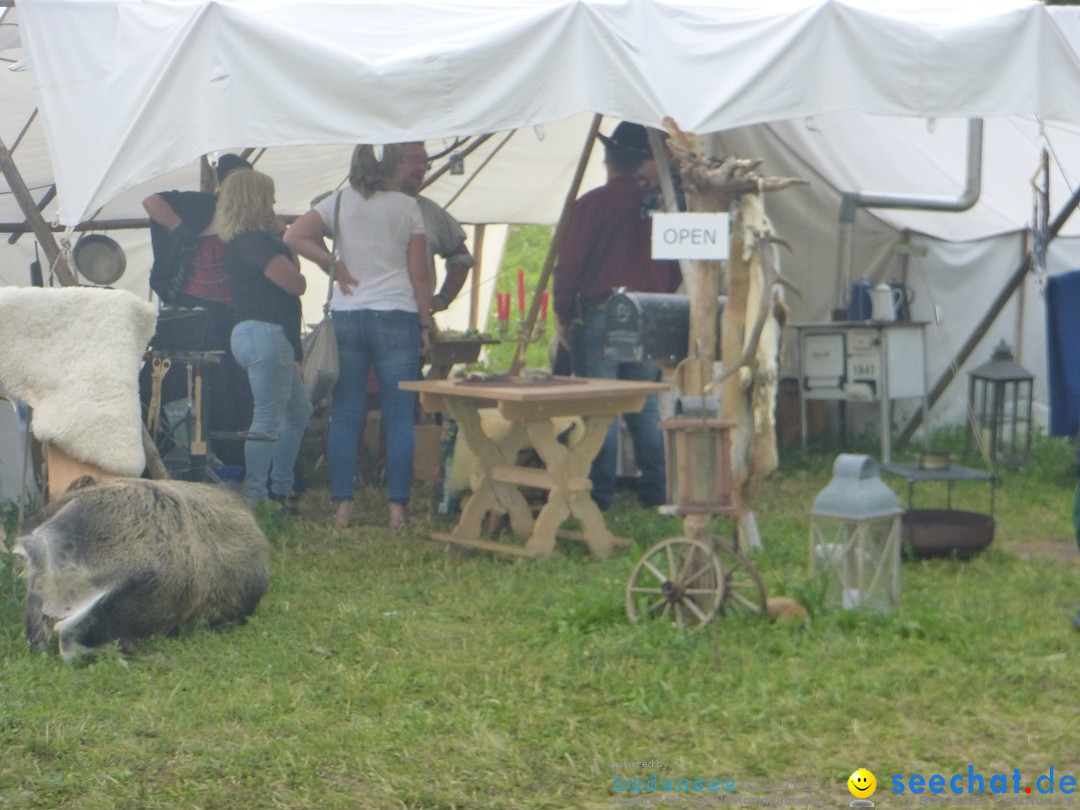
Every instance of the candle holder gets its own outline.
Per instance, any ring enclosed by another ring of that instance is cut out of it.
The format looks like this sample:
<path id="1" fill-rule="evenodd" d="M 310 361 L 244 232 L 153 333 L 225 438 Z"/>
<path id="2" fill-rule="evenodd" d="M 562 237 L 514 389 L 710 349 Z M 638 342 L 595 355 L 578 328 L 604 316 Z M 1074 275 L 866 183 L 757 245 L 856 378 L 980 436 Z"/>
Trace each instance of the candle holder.
<path id="1" fill-rule="evenodd" d="M 543 339 L 546 332 L 546 320 L 537 320 L 530 334 L 525 335 L 526 320 L 520 316 L 514 323 L 513 336 L 530 344 L 536 343 Z M 500 337 L 504 338 L 511 334 L 511 324 L 508 318 L 498 318 L 496 325 L 496 330 Z"/>
<path id="2" fill-rule="evenodd" d="M 524 312 L 523 299 L 512 331 L 511 327 L 510 312 L 511 296 L 509 292 L 496 294 L 497 315 L 496 330 L 500 337 L 504 338 L 512 334 L 518 340 L 528 344 L 536 343 L 542 340 L 546 334 L 547 324 L 547 314 L 548 292 L 543 290 L 541 300 L 541 311 L 529 334 L 525 334 L 527 322 Z"/>

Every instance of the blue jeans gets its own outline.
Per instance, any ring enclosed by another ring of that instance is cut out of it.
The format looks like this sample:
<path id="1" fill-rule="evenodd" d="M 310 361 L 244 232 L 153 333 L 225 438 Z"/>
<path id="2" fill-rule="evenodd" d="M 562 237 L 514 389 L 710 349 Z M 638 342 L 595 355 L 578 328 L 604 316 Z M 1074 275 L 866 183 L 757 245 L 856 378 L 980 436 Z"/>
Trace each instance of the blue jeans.
<path id="1" fill-rule="evenodd" d="M 254 499 L 268 498 L 268 478 L 274 495 L 291 495 L 294 490 L 294 470 L 305 430 L 312 413 L 312 407 L 305 390 L 296 362 L 293 348 L 280 326 L 263 321 L 247 320 L 236 324 L 231 333 L 231 350 L 237 362 L 247 373 L 254 402 L 250 432 L 266 434 L 277 438 L 273 441 L 246 441 L 245 446 L 245 485 Z"/>
<path id="2" fill-rule="evenodd" d="M 352 310 L 335 310 L 332 314 L 338 344 L 340 373 L 333 393 L 327 453 L 331 485 L 331 499 L 336 502 L 353 500 L 360 429 L 364 423 L 366 387 L 370 365 L 374 364 L 379 385 L 381 414 L 387 442 L 387 466 L 388 501 L 405 504 L 409 502 L 413 477 L 416 392 L 400 390 L 397 383 L 418 379 L 420 367 L 420 339 L 417 313 L 404 311 Z"/>
<path id="3" fill-rule="evenodd" d="M 651 362 L 619 362 L 604 356 L 605 326 L 602 306 L 586 306 L 582 313 L 583 322 L 577 325 L 573 337 L 573 370 L 576 375 L 597 378 L 655 382 L 661 378 L 660 368 Z M 633 442 L 636 463 L 641 473 L 637 483 L 638 500 L 645 505 L 658 505 L 666 502 L 666 471 L 663 436 L 659 426 L 659 413 L 656 395 L 649 395 L 641 412 L 622 414 Z M 614 499 L 617 457 L 617 422 L 613 419 L 602 447 L 591 467 L 592 497 L 599 508 L 608 509 Z"/>

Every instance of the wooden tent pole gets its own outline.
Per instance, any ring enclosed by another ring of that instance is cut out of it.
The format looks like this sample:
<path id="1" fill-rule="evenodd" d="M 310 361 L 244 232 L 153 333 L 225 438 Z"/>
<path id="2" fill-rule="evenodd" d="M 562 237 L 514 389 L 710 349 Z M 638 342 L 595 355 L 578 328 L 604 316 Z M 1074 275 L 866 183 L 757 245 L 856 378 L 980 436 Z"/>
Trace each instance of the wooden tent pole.
<path id="1" fill-rule="evenodd" d="M 477 330 L 479 321 L 480 283 L 482 275 L 482 264 L 483 247 L 486 230 L 485 224 L 477 224 L 474 231 L 474 267 L 470 280 L 470 295 L 469 330 Z"/>
<path id="2" fill-rule="evenodd" d="M 534 291 L 526 321 L 519 336 L 509 374 L 515 376 L 520 373 L 525 361 L 525 350 L 539 312 L 541 300 L 541 292 L 546 289 L 571 212 L 578 195 L 603 115 L 596 114 L 591 123 L 575 173 L 565 199 L 562 211 L 554 232 L 539 280 Z"/>
<path id="3" fill-rule="evenodd" d="M 1030 255 L 1026 255 L 998 295 L 955 358 L 928 394 L 925 408 L 931 408 L 936 403 L 980 342 L 1014 293 L 1019 288 L 1030 268 Z M 1057 236 L 1072 213 L 1080 204 L 1080 187 L 1078 187 L 1050 226 L 1047 241 L 1048 245 Z M 897 445 L 901 446 L 910 440 L 926 416 L 921 405 L 911 418 L 897 439 Z"/>
<path id="4" fill-rule="evenodd" d="M 0 171 L 6 179 L 15 199 L 46 255 L 51 270 L 63 286 L 74 286 L 77 282 L 73 273 L 59 247 L 48 224 L 44 220 L 5 143 L 0 138 Z"/>

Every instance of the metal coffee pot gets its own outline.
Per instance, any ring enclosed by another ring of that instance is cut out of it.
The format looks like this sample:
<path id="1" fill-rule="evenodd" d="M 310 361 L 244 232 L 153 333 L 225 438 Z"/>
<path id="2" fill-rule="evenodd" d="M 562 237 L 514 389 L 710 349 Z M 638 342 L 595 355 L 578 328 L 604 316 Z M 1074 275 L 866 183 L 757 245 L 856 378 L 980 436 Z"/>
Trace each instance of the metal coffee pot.
<path id="1" fill-rule="evenodd" d="M 885 283 L 881 283 L 870 291 L 872 319 L 876 321 L 897 321 L 897 311 L 899 306 L 904 299 L 903 292 Z"/>

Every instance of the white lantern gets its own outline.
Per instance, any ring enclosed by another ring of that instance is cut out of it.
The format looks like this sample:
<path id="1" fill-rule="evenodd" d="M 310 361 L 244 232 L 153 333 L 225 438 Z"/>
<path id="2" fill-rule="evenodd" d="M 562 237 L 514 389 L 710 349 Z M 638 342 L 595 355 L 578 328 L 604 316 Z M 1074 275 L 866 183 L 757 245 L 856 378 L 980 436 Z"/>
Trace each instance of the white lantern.
<path id="1" fill-rule="evenodd" d="M 889 610 L 899 602 L 900 518 L 902 510 L 897 496 L 879 479 L 877 463 L 868 455 L 841 454 L 835 461 L 833 478 L 814 500 L 810 514 L 810 572 L 824 572 L 828 578 L 827 604 L 848 609 L 866 607 Z"/>

